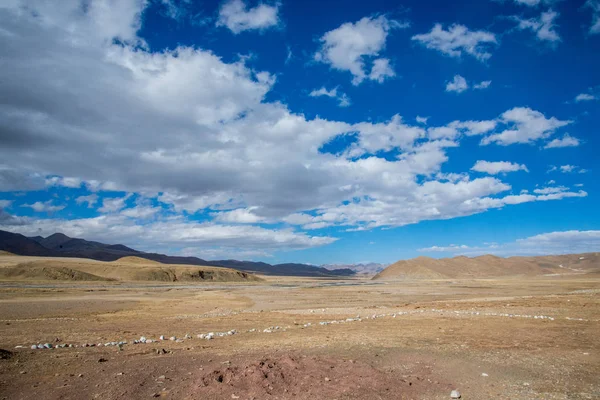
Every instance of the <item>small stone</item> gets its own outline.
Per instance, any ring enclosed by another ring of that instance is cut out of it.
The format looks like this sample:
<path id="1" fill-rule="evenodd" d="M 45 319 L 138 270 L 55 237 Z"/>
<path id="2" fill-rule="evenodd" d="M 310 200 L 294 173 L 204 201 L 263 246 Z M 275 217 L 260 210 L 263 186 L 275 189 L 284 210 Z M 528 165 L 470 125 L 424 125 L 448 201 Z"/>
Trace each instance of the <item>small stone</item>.
<path id="1" fill-rule="evenodd" d="M 98 359 L 99 364 L 100 363 L 107 362 L 108 360 L 104 358 L 99 358 L 101 359 Z"/>
<path id="2" fill-rule="evenodd" d="M 233 399 L 238 399 L 241 397 L 234 394 L 232 394 L 231 397 Z"/>
<path id="3" fill-rule="evenodd" d="M 20 374 L 26 374 L 26 371 L 20 371 Z"/>
<path id="4" fill-rule="evenodd" d="M 78 377 L 83 377 L 83 374 L 79 374 Z"/>
<path id="5" fill-rule="evenodd" d="M 121 376 L 125 374 L 122 372 L 119 373 L 117 373 L 117 376 Z"/>
<path id="6" fill-rule="evenodd" d="M 38 348 L 37 345 L 33 345 L 32 344 L 31 349 L 35 349 L 34 350 Z"/>
<path id="7" fill-rule="evenodd" d="M 453 399 L 460 399 L 461 397 L 461 395 L 458 390 L 452 390 L 450 396 Z"/>
<path id="8" fill-rule="evenodd" d="M 174 336 L 173 336 L 168 339 L 171 341 L 175 341 L 178 339 Z"/>
<path id="9" fill-rule="evenodd" d="M 165 380 L 166 378 L 166 376 L 164 375 L 159 376 L 157 379 L 160 380 Z"/>
<path id="10" fill-rule="evenodd" d="M 165 336 L 163 335 L 162 335 L 158 338 L 161 340 L 165 340 Z"/>
<path id="11" fill-rule="evenodd" d="M 329 382 L 331 379 L 327 377 L 325 379 L 326 382 Z"/>
<path id="12" fill-rule="evenodd" d="M 489 375 L 488 374 L 484 372 L 484 373 L 481 374 L 482 377 L 488 377 Z"/>

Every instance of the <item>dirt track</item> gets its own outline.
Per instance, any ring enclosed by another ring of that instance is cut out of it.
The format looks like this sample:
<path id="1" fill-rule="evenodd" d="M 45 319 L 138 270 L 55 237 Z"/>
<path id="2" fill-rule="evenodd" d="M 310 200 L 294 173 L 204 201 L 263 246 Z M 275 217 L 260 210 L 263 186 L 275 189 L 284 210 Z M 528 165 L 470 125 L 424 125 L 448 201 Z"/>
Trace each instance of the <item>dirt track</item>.
<path id="1" fill-rule="evenodd" d="M 466 399 L 591 399 L 600 397 L 600 344 L 596 338 L 600 329 L 600 278 L 576 276 L 527 279 L 411 282 L 367 285 L 332 286 L 330 281 L 278 279 L 254 285 L 204 285 L 184 288 L 110 284 L 88 288 L 4 288 L 0 289 L 1 348 L 12 351 L 10 358 L 0 361 L 0 398 L 15 399 L 147 398 L 196 399 L 290 399 L 448 399 L 450 391 L 456 387 Z M 130 344 L 141 336 L 158 340 L 160 335 L 184 338 L 187 333 L 193 337 L 179 342 L 168 340 L 145 344 Z M 77 348 L 31 350 L 29 345 L 48 342 L 55 344 L 78 344 Z M 225 332 L 236 328 L 237 334 L 208 340 L 195 338 L 200 333 Z M 122 340 L 130 342 L 122 347 L 80 347 L 84 343 L 103 343 Z"/>

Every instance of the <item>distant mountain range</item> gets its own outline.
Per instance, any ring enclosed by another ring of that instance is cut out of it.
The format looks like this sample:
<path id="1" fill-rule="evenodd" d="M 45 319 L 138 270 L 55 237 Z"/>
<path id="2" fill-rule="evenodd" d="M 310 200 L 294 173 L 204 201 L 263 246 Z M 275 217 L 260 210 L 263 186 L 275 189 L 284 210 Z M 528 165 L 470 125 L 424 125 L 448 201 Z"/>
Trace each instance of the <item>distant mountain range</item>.
<path id="1" fill-rule="evenodd" d="M 356 264 L 329 264 L 321 265 L 321 267 L 332 270 L 339 269 L 350 269 L 359 274 L 371 275 L 376 274 L 380 272 L 386 268 L 390 264 L 372 263 L 360 263 Z"/>
<path id="2" fill-rule="evenodd" d="M 56 233 L 45 238 L 41 236 L 29 237 L 19 234 L 0 230 L 0 249 L 18 255 L 56 257 L 72 257 L 87 258 L 102 261 L 114 261 L 125 256 L 134 256 L 160 262 L 166 264 L 178 264 L 216 266 L 232 268 L 245 271 L 268 275 L 319 277 L 341 277 L 354 275 L 355 271 L 348 268 L 329 269 L 312 265 L 291 263 L 271 265 L 267 263 L 247 261 L 229 260 L 218 260 L 208 261 L 196 257 L 172 256 L 156 253 L 142 252 L 120 244 L 110 245 L 78 238 L 72 238 L 61 233 Z"/>
<path id="3" fill-rule="evenodd" d="M 376 275 L 373 279 L 378 280 L 408 280 L 431 279 L 478 278 L 483 278 L 509 276 L 531 276 L 600 273 L 600 253 L 586 253 L 584 254 L 574 254 L 524 257 L 526 256 L 519 256 L 504 258 L 492 255 L 486 255 L 470 258 L 465 256 L 437 259 L 426 257 L 420 257 L 412 259 L 399 261 L 391 265 Z"/>

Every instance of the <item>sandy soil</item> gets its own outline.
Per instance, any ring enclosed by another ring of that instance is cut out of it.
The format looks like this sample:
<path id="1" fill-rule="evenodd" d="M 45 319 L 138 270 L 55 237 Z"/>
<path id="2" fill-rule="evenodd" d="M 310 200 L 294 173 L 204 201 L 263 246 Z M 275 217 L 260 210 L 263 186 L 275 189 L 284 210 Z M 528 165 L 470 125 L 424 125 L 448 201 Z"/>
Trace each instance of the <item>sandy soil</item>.
<path id="1" fill-rule="evenodd" d="M 54 282 L 0 283 L 0 348 L 4 349 L 0 363 L 0 399 L 140 399 L 153 397 L 171 399 L 449 399 L 451 389 L 458 389 L 464 399 L 600 399 L 600 276 L 574 276 L 487 280 L 448 280 L 376 283 L 358 280 L 342 281 L 289 278 L 273 278 L 250 284 L 204 284 L 193 286 L 128 284 L 96 282 L 60 284 Z M 142 336 L 156 340 L 161 336 L 182 338 L 181 342 L 166 340 L 143 344 L 131 344 Z M 31 350 L 31 344 L 72 344 L 78 347 Z M 226 332 L 234 329 L 237 333 L 208 340 L 195 337 L 199 334 Z M 85 344 L 94 344 L 128 340 L 124 346 L 81 347 Z"/>

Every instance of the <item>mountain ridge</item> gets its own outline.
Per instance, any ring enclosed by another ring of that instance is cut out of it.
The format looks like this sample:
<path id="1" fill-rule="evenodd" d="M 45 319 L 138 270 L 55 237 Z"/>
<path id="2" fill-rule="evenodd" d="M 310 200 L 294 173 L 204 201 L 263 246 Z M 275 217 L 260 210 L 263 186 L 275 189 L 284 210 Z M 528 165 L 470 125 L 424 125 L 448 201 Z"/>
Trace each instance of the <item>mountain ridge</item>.
<path id="1" fill-rule="evenodd" d="M 210 261 L 191 256 L 173 256 L 157 253 L 149 253 L 136 250 L 121 244 L 108 244 L 77 238 L 72 238 L 62 233 L 57 232 L 45 238 L 41 236 L 29 237 L 16 233 L 0 230 L 0 249 L 19 255 L 58 257 L 74 257 L 87 258 L 102 261 L 115 261 L 123 257 L 134 256 L 166 264 L 200 265 L 233 268 L 249 272 L 272 275 L 318 277 L 338 277 L 354 275 L 354 271 L 347 269 L 330 270 L 325 268 L 312 265 L 295 263 L 279 264 L 272 265 L 267 263 L 235 260 L 216 260 Z"/>

